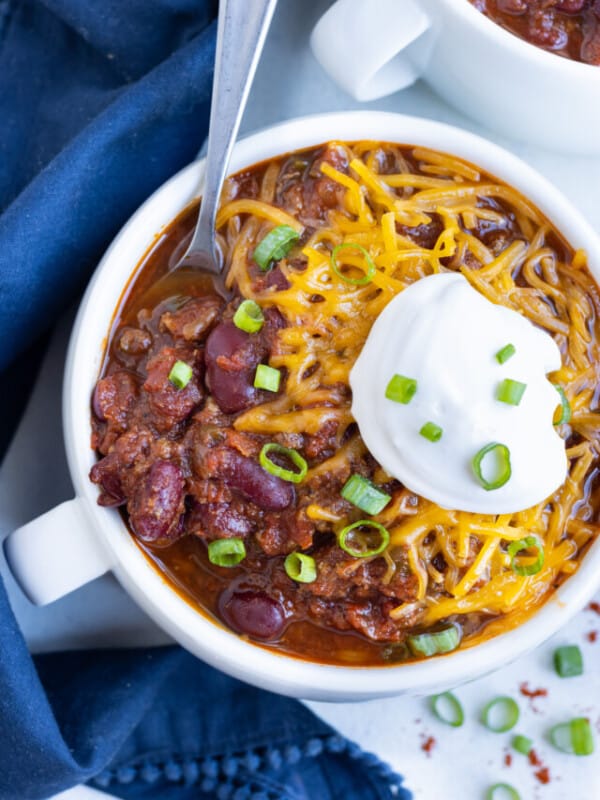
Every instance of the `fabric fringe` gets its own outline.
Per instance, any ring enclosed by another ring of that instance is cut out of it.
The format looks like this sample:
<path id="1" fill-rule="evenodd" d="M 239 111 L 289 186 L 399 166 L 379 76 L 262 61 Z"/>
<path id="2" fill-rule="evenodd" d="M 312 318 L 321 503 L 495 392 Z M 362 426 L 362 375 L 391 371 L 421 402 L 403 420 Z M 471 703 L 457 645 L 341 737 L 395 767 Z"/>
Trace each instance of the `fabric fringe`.
<path id="1" fill-rule="evenodd" d="M 403 778 L 388 765 L 373 754 L 362 750 L 358 745 L 338 735 L 311 737 L 301 746 L 294 744 L 281 748 L 252 749 L 236 754 L 226 754 L 220 757 L 173 759 L 157 761 L 146 759 L 103 771 L 90 782 L 101 789 L 109 789 L 116 784 L 130 784 L 137 780 L 151 785 L 161 781 L 172 783 L 182 783 L 187 786 L 198 785 L 203 793 L 212 794 L 219 800 L 287 800 L 294 800 L 291 795 L 281 795 L 281 784 L 274 785 L 270 776 L 263 774 L 265 770 L 279 771 L 286 766 L 293 766 L 305 759 L 318 758 L 324 754 L 343 755 L 357 762 L 386 785 L 391 797 L 401 800 L 410 800 L 411 794 L 402 786 Z"/>

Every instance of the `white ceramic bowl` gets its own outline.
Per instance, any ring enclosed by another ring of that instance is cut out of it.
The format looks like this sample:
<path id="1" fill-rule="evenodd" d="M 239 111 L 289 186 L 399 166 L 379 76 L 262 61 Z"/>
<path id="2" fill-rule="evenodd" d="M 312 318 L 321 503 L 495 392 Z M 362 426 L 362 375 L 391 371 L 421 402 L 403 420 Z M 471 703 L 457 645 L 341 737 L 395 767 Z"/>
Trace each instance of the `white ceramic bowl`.
<path id="1" fill-rule="evenodd" d="M 202 163 L 191 164 L 153 194 L 123 228 L 101 261 L 84 297 L 71 338 L 64 383 L 64 428 L 67 457 L 77 496 L 12 534 L 7 543 L 7 556 L 18 582 L 35 602 L 50 602 L 110 568 L 138 604 L 184 647 L 208 663 L 251 684 L 283 694 L 317 700 L 358 700 L 405 693 L 432 693 L 488 673 L 540 643 L 568 621 L 571 616 L 586 603 L 598 587 L 600 572 L 600 541 L 594 544 L 578 569 L 529 620 L 517 628 L 474 647 L 419 663 L 378 668 L 363 668 L 322 665 L 283 655 L 250 643 L 203 615 L 179 596 L 141 554 L 116 510 L 97 506 L 97 489 L 87 477 L 96 456 L 90 447 L 90 397 L 99 372 L 109 326 L 126 281 L 156 236 L 196 195 L 203 170 Z M 302 118 L 274 126 L 239 141 L 230 164 L 232 172 L 279 154 L 331 140 L 379 139 L 434 148 L 465 158 L 516 187 L 539 207 L 575 247 L 587 249 L 593 269 L 600 267 L 600 241 L 573 206 L 550 184 L 521 161 L 491 143 L 460 130 L 426 120 L 383 113 L 352 112 Z"/>
<path id="2" fill-rule="evenodd" d="M 402 89 L 421 77 L 446 100 L 494 132 L 552 149 L 579 154 L 600 153 L 600 67 L 573 61 L 542 49 L 510 33 L 481 13 L 466 0 L 344 0 L 337 0 L 316 25 L 310 40 L 315 56 L 335 81 L 358 100 L 370 100 Z"/>

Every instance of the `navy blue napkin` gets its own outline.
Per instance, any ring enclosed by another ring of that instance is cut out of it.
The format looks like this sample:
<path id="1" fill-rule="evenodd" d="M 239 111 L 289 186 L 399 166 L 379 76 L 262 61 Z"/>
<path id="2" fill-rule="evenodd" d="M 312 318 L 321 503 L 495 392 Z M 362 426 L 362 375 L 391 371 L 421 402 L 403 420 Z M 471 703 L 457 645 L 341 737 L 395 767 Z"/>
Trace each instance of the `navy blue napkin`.
<path id="1" fill-rule="evenodd" d="M 216 3 L 205 0 L 0 0 L 0 368 L 3 390 L 0 394 L 0 451 L 8 441 L 42 353 L 48 330 L 83 288 L 101 254 L 126 219 L 157 186 L 193 158 L 206 134 L 214 52 Z M 10 608 L 4 587 L 0 585 L 0 800 L 37 800 L 84 781 L 124 798 L 258 800 L 409 799 L 401 778 L 377 759 L 341 737 L 299 703 L 254 689 L 211 669 L 179 648 L 48 654 L 31 659 Z"/>

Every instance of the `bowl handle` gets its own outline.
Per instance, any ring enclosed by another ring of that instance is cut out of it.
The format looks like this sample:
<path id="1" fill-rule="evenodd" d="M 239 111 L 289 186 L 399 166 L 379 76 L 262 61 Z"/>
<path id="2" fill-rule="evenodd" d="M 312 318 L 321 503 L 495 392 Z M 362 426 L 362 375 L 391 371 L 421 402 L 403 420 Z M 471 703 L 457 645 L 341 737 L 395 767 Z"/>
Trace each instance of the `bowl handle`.
<path id="1" fill-rule="evenodd" d="M 311 45 L 314 55 L 333 80 L 357 100 L 362 101 L 374 100 L 409 86 L 419 78 L 421 69 L 416 62 L 422 62 L 422 57 L 414 59 L 412 44 L 419 48 L 421 36 L 431 27 L 430 19 L 416 0 L 337 0 L 319 20 L 311 35 Z"/>
<path id="2" fill-rule="evenodd" d="M 37 605 L 48 604 L 100 576 L 112 567 L 108 554 L 98 541 L 84 508 L 84 500 L 77 497 L 63 503 L 11 533 L 4 543 L 5 554 L 13 576 L 28 599 Z"/>

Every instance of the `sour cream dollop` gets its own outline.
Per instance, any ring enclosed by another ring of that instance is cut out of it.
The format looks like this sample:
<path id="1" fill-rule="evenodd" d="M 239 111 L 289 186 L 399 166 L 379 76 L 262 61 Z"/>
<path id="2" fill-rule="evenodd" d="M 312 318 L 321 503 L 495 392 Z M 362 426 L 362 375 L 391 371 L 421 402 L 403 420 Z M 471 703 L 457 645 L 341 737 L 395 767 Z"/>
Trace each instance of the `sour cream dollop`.
<path id="1" fill-rule="evenodd" d="M 486 300 L 461 274 L 450 273 L 429 276 L 411 285 L 389 303 L 374 324 L 349 377 L 353 394 L 352 412 L 366 446 L 385 470 L 414 492 L 446 508 L 486 514 L 514 513 L 543 501 L 565 481 L 567 470 L 565 446 L 552 423 L 560 398 L 546 374 L 561 368 L 561 354 L 553 338 L 514 311 Z M 474 472 L 473 459 L 481 449 L 493 442 L 505 445 L 509 451 L 512 475 L 502 487 L 486 491 Z M 417 391 L 407 405 L 386 398 L 386 388 L 394 374 L 417 380 Z M 527 385 L 519 405 L 510 405 L 497 399 L 498 386 L 507 378 Z M 441 440 L 432 443 L 419 433 L 426 422 L 433 422 L 443 430 Z M 515 354 L 501 365 L 495 355 L 510 343 L 515 347 Z"/>

